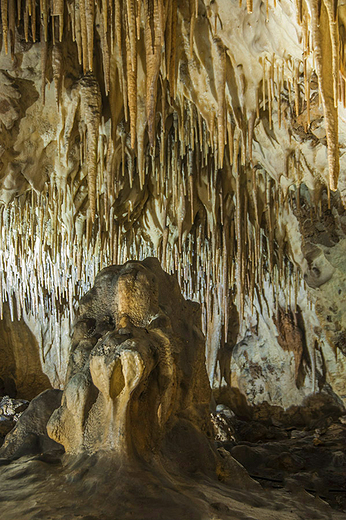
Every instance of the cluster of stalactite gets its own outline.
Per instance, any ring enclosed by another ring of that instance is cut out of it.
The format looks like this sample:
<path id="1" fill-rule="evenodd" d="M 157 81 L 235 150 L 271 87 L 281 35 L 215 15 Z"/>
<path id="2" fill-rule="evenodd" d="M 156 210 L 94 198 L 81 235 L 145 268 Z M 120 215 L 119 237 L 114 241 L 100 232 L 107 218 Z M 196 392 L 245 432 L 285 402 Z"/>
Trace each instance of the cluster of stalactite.
<path id="1" fill-rule="evenodd" d="M 188 14 L 177 0 L 72 0 L 68 2 L 61 0 L 1 0 L 1 11 L 3 46 L 5 52 L 14 55 L 17 26 L 23 29 L 25 41 L 42 42 L 42 95 L 44 99 L 47 69 L 47 54 L 50 53 L 58 103 L 60 99 L 64 69 L 62 54 L 63 39 L 71 38 L 76 45 L 79 64 L 83 72 L 93 71 L 95 67 L 95 47 L 101 49 L 104 90 L 107 95 L 113 87 L 111 71 L 115 64 L 122 97 L 125 121 L 129 121 L 131 145 L 133 149 L 140 147 L 138 132 L 138 101 L 137 96 L 140 49 L 144 48 L 146 85 L 145 100 L 145 122 L 151 147 L 155 147 L 156 135 L 156 116 L 159 87 L 163 82 L 172 103 L 176 101 L 179 64 L 177 58 L 178 21 L 180 16 L 190 16 L 190 55 L 193 60 L 195 22 L 200 9 L 198 0 L 190 0 Z M 323 104 L 327 137 L 330 181 L 331 190 L 337 189 L 339 170 L 337 104 L 345 89 L 345 34 L 346 10 L 334 0 L 296 0 L 297 18 L 303 29 L 303 63 L 306 104 L 310 101 L 308 63 L 312 50 L 315 69 L 318 77 L 321 100 Z M 215 82 L 218 106 L 216 112 L 219 165 L 222 166 L 226 124 L 226 114 L 233 107 L 227 107 L 225 96 L 226 74 L 226 49 L 216 30 L 217 18 L 210 6 L 210 2 L 206 2 L 204 8 L 209 19 L 212 38 L 211 54 L 215 63 Z M 274 77 L 274 58 L 263 56 L 262 102 L 264 107 L 267 97 L 270 123 L 275 81 L 279 92 L 284 80 L 284 70 L 277 69 L 277 78 Z M 91 212 L 94 218 L 94 170 L 90 159 L 89 188 Z M 295 63 L 291 75 L 296 91 L 300 65 Z M 253 2 L 248 0 L 247 11 L 252 12 Z M 299 96 L 295 96 L 296 111 L 299 112 Z M 249 117 L 249 127 L 253 124 L 253 118 Z M 269 5 L 267 1 L 266 12 L 269 17 Z"/>
<path id="2" fill-rule="evenodd" d="M 90 288 L 98 271 L 107 265 L 123 263 L 130 259 L 143 259 L 148 256 L 158 256 L 165 271 L 176 273 L 185 296 L 202 304 L 203 330 L 210 334 L 215 312 L 222 329 L 221 341 L 227 342 L 229 310 L 232 301 L 236 300 L 241 322 L 246 308 L 248 312 L 271 315 L 268 305 L 268 290 L 272 292 L 272 301 L 277 308 L 284 297 L 287 308 L 296 309 L 298 291 L 302 282 L 300 270 L 291 261 L 291 252 L 285 225 L 285 216 L 300 205 L 299 187 L 285 191 L 277 188 L 270 176 L 261 168 L 249 168 L 248 163 L 242 164 L 242 148 L 241 134 L 234 125 L 230 125 L 230 141 L 227 145 L 223 170 L 218 169 L 218 159 L 210 140 L 210 134 L 202 120 L 199 127 L 196 109 L 190 106 L 191 113 L 184 126 L 185 140 L 176 138 L 184 132 L 178 125 L 178 119 L 172 116 L 172 125 L 167 132 L 165 150 L 153 158 L 149 145 L 143 162 L 144 178 L 134 174 L 134 160 L 129 146 L 105 155 L 99 151 L 96 214 L 94 222 L 80 211 L 88 196 L 85 179 L 82 172 L 62 186 L 52 180 L 44 193 L 28 192 L 0 210 L 0 282 L 1 300 L 8 301 L 13 319 L 23 313 L 31 314 L 42 323 L 47 315 L 57 324 L 64 314 L 73 322 L 75 305 L 83 294 Z M 145 222 L 151 211 L 142 201 L 156 199 L 159 207 L 152 211 L 161 213 L 156 242 Z M 148 193 L 137 200 L 131 199 L 131 189 Z M 129 190 L 122 201 L 121 194 L 125 180 Z M 116 186 L 110 197 L 107 187 Z M 278 215 L 283 217 L 279 226 Z"/>
<path id="3" fill-rule="evenodd" d="M 253 141 L 259 119 L 266 119 L 272 129 L 274 113 L 279 126 L 287 125 L 294 106 L 295 117 L 307 109 L 306 128 L 310 123 L 309 111 L 313 55 L 325 117 L 331 189 L 336 189 L 338 176 L 337 102 L 345 96 L 344 22 L 342 9 L 330 0 L 297 0 L 298 19 L 303 28 L 303 61 L 262 55 L 263 77 L 257 88 L 257 106 L 251 114 L 232 104 L 227 91 L 227 49 L 215 30 L 212 10 L 206 10 L 210 25 L 210 49 L 214 70 L 215 109 L 208 119 L 203 119 L 196 99 L 192 100 L 186 85 L 179 81 L 180 70 L 177 46 L 180 18 L 190 13 L 189 59 L 193 59 L 194 29 L 200 8 L 198 1 L 190 0 L 188 10 L 177 0 L 39 0 L 1 0 L 3 50 L 14 55 L 17 35 L 41 45 L 42 99 L 44 104 L 46 81 L 54 80 L 59 111 L 64 102 L 64 43 L 75 42 L 80 75 L 71 88 L 58 145 L 59 161 L 66 166 L 74 132 L 79 131 L 80 163 L 78 173 L 72 178 L 51 177 L 43 194 L 30 193 L 1 208 L 0 287 L 3 300 L 9 300 L 12 313 L 30 312 L 40 319 L 50 313 L 57 322 L 66 308 L 72 321 L 75 301 L 92 285 L 96 273 L 104 266 L 153 255 L 160 258 L 165 270 L 177 273 L 185 295 L 203 303 L 203 329 L 207 332 L 216 308 L 224 328 L 223 341 L 227 341 L 229 302 L 236 298 L 241 322 L 245 306 L 259 313 L 265 303 L 264 284 L 270 285 L 277 307 L 280 293 L 284 293 L 287 307 L 294 309 L 301 280 L 299 268 L 294 265 L 287 236 L 278 224 L 279 215 L 290 210 L 290 198 L 299 204 L 299 189 L 284 192 L 253 158 Z M 144 220 L 150 212 L 146 204 L 149 199 L 159 208 L 160 219 L 156 219 L 158 238 L 154 240 Z M 139 72 L 142 67 L 145 79 L 144 100 L 139 104 Z M 103 100 L 110 114 L 111 128 L 105 131 Z M 95 63 L 95 56 L 101 56 L 102 67 Z M 252 12 L 252 1 L 248 0 L 247 11 Z"/>

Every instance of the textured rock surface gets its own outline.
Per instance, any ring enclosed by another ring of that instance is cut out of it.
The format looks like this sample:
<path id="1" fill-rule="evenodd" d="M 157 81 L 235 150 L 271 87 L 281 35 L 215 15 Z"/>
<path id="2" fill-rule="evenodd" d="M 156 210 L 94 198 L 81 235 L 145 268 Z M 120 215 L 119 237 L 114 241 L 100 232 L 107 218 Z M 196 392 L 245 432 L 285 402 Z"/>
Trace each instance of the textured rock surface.
<path id="1" fill-rule="evenodd" d="M 0 449 L 0 458 L 9 459 L 15 459 L 23 456 L 52 451 L 62 449 L 59 445 L 48 437 L 46 428 L 48 420 L 55 409 L 60 405 L 61 399 L 61 391 L 52 389 L 43 392 L 31 401 L 28 407 L 18 420 L 13 430 L 6 436 L 4 444 Z"/>
<path id="2" fill-rule="evenodd" d="M 336 509 L 345 510 L 346 503 L 345 498 L 345 476 L 346 460 L 344 449 L 346 438 L 346 417 L 342 416 L 338 418 L 330 407 L 320 414 L 316 413 L 310 418 L 310 422 L 303 428 L 299 427 L 298 417 L 285 423 L 272 416 L 272 422 L 263 423 L 240 420 L 231 413 L 229 409 L 219 407 L 217 412 L 213 417 L 214 428 L 217 435 L 217 442 L 221 449 L 226 449 L 248 470 L 252 477 L 258 480 L 263 487 L 274 488 L 285 487 L 292 490 L 304 488 L 313 494 L 319 495 Z"/>
<path id="3" fill-rule="evenodd" d="M 211 393 L 205 366 L 204 339 L 200 329 L 200 310 L 197 304 L 183 299 L 176 279 L 164 273 L 157 259 L 150 258 L 140 262 L 129 262 L 121 266 L 111 266 L 101 271 L 96 277 L 94 286 L 81 300 L 72 338 L 72 349 L 61 407 L 54 412 L 48 424 L 49 435 L 64 446 L 67 453 L 74 454 L 84 452 L 91 454 L 103 450 L 110 450 L 122 458 L 132 458 L 138 455 L 147 458 L 160 451 L 160 445 L 165 442 L 168 449 L 167 435 L 171 435 L 174 443 L 173 429 L 179 434 L 182 428 L 186 430 L 186 444 L 193 444 L 194 431 L 202 431 L 211 438 L 211 428 L 209 416 Z"/>
<path id="4" fill-rule="evenodd" d="M 4 309 L 3 318 L 0 322 L 0 395 L 8 394 L 12 397 L 19 397 L 31 399 L 44 390 L 52 387 L 48 378 L 43 372 L 40 353 L 39 344 L 35 336 L 23 320 L 12 322 L 7 304 Z"/>

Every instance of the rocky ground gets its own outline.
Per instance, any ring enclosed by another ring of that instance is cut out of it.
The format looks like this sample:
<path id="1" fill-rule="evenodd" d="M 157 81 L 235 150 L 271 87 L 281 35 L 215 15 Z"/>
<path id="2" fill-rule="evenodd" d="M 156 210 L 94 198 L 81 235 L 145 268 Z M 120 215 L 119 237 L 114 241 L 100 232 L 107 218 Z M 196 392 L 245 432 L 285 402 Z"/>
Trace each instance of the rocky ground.
<path id="1" fill-rule="evenodd" d="M 2 445 L 5 437 L 14 427 L 19 418 L 25 409 L 28 407 L 29 401 L 22 399 L 15 399 L 6 395 L 0 398 L 0 446 Z"/>
<path id="2" fill-rule="evenodd" d="M 308 493 L 329 503 L 332 508 L 339 511 L 346 511 L 346 416 L 319 418 L 304 426 L 290 426 L 278 423 L 275 425 L 256 421 L 242 420 L 234 415 L 229 409 L 220 405 L 212 417 L 219 450 L 226 450 L 247 469 L 248 473 L 261 484 L 263 488 L 296 490 L 305 489 Z"/>
<path id="3" fill-rule="evenodd" d="M 317 417 L 308 424 L 290 426 L 273 418 L 272 423 L 239 418 L 226 406 L 218 405 L 212 419 L 218 451 L 223 458 L 229 458 L 229 453 L 245 468 L 254 481 L 249 480 L 241 468 L 233 467 L 232 475 L 218 484 L 201 475 L 196 475 L 189 481 L 171 476 L 169 481 L 163 482 L 156 468 L 141 468 L 140 472 L 127 468 L 125 482 L 122 488 L 122 518 L 161 518 L 174 519 L 178 513 L 180 518 L 231 519 L 249 519 L 280 518 L 296 520 L 304 518 L 339 519 L 346 510 L 346 416 Z M 70 463 L 59 455 L 39 454 L 33 456 L 23 456 L 16 460 L 0 460 L 0 499 L 5 520 L 17 518 L 34 519 L 62 519 L 73 518 L 95 520 L 99 518 L 109 519 L 112 508 L 116 507 L 118 512 L 119 497 L 101 506 L 97 490 L 103 489 L 102 495 L 108 494 L 109 481 L 113 481 L 111 496 L 119 482 L 116 476 L 119 470 L 108 461 L 86 469 L 85 461 L 69 467 Z M 4 396 L 0 403 L 0 445 L 8 428 L 15 425 L 28 402 Z M 90 495 L 84 505 L 75 502 L 75 492 L 83 493 L 87 490 Z M 133 485 L 140 494 L 138 505 L 131 491 Z M 61 491 L 54 500 L 53 488 Z M 61 492 L 65 498 L 65 502 L 61 503 Z M 71 489 L 66 488 L 67 480 Z"/>

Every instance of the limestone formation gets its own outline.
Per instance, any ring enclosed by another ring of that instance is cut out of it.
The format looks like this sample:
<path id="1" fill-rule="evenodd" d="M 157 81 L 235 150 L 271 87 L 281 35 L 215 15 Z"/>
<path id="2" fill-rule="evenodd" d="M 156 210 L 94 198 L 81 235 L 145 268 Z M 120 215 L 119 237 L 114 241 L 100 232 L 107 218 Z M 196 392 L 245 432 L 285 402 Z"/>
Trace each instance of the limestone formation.
<path id="1" fill-rule="evenodd" d="M 0 396 L 8 394 L 13 397 L 32 399 L 44 390 L 52 387 L 48 378 L 42 371 L 42 365 L 40 357 L 40 350 L 38 341 L 30 329 L 25 323 L 23 319 L 12 323 L 9 308 L 5 304 L 3 312 L 3 318 L 0 322 Z"/>
<path id="2" fill-rule="evenodd" d="M 179 430 L 180 422 L 186 423 L 187 443 L 194 430 L 197 440 L 202 434 L 211 437 L 211 427 L 209 415 L 211 392 L 205 366 L 204 339 L 201 329 L 201 318 L 199 305 L 183 298 L 176 279 L 163 271 L 157 259 L 150 258 L 140 262 L 128 262 L 122 266 L 111 266 L 102 270 L 96 277 L 94 286 L 81 300 L 72 338 L 72 346 L 66 382 L 61 405 L 53 414 L 48 423 L 48 432 L 51 438 L 63 445 L 67 454 L 87 453 L 92 454 L 106 449 L 121 458 L 150 457 L 159 452 L 173 429 Z"/>
<path id="3" fill-rule="evenodd" d="M 331 481 L 326 474 L 345 459 L 340 453 L 344 431 L 337 418 L 345 415 L 346 387 L 346 5 L 343 0 L 0 0 L 0 398 L 34 399 L 21 417 L 0 415 L 0 434 L 6 435 L 0 462 L 1 519 L 120 518 L 210 519 L 245 518 L 332 518 L 326 505 L 301 490 L 298 498 L 292 491 L 300 478 L 306 489 L 318 493 L 327 486 L 338 493 L 327 500 L 336 508 L 343 508 L 340 470 Z M 288 479 L 287 490 L 264 499 L 246 472 L 228 455 L 232 449 L 253 473 L 257 454 L 262 478 Z M 315 428 L 301 449 L 315 450 L 310 475 L 305 474 L 299 458 L 287 453 L 298 441 L 289 435 L 292 427 Z M 261 447 L 241 444 L 271 440 L 273 435 L 285 440 L 267 460 Z M 215 413 L 215 405 L 236 412 L 246 424 L 232 423 Z M 209 401 L 219 449 L 212 442 Z M 326 469 L 317 477 L 319 464 Z"/>

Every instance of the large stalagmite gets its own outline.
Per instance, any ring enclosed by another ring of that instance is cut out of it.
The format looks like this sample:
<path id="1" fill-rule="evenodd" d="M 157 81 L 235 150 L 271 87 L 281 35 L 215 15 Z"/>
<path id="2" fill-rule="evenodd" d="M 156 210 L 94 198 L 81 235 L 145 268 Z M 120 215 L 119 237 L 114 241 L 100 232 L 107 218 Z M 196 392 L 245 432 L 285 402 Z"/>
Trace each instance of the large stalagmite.
<path id="1" fill-rule="evenodd" d="M 165 443 L 168 450 L 173 429 L 176 435 L 183 429 L 186 435 L 186 446 L 198 442 L 203 433 L 211 437 L 209 410 L 211 395 L 205 366 L 204 339 L 200 329 L 201 317 L 198 304 L 182 299 L 177 281 L 163 271 L 157 259 L 150 258 L 140 262 L 128 262 L 122 266 L 111 266 L 104 269 L 97 275 L 93 288 L 82 298 L 72 338 L 72 345 L 66 385 L 63 394 L 61 407 L 54 412 L 48 424 L 48 433 L 55 440 L 64 446 L 67 453 L 73 454 L 86 452 L 90 454 L 103 450 L 110 451 L 121 459 L 132 459 L 138 456 L 150 459 L 154 453 L 159 453 Z"/>

